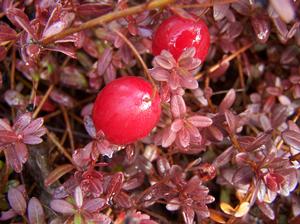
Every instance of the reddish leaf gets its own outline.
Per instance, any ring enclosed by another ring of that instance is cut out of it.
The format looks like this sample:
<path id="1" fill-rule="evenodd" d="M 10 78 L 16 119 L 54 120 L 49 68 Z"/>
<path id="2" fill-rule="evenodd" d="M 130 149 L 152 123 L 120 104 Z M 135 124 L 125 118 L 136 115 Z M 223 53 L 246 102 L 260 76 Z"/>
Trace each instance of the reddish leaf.
<path id="1" fill-rule="evenodd" d="M 154 62 L 153 63 L 157 66 L 155 67 L 160 67 L 164 69 L 169 70 L 175 67 L 176 65 L 176 63 L 172 55 L 168 52 L 164 50 L 163 50 L 161 54 L 162 55 L 159 55 L 154 58 Z M 164 57 L 163 55 L 164 53 Z"/>
<path id="2" fill-rule="evenodd" d="M 282 64 L 290 64 L 296 61 L 294 60 L 296 59 L 299 52 L 298 53 L 298 49 L 292 46 L 291 46 L 289 47 L 288 47 L 283 51 L 281 55 L 280 62 Z"/>
<path id="3" fill-rule="evenodd" d="M 56 107 L 48 98 L 43 105 L 42 108 L 43 111 L 49 112 L 53 112 L 56 108 Z M 42 100 L 42 96 L 36 96 L 35 101 L 36 99 L 36 104 L 38 105 L 41 101 Z"/>
<path id="4" fill-rule="evenodd" d="M 300 133 L 297 132 L 292 130 L 287 130 L 282 133 L 282 137 L 283 139 L 286 143 L 287 144 L 292 147 L 298 150 L 300 150 Z"/>
<path id="5" fill-rule="evenodd" d="M 191 75 L 187 73 L 185 74 L 183 74 L 179 76 L 180 78 L 180 83 L 182 87 L 193 90 L 198 88 L 198 81 Z M 171 84 L 170 85 L 171 87 Z"/>
<path id="6" fill-rule="evenodd" d="M 268 132 L 266 132 L 259 135 L 255 140 L 251 142 L 252 143 L 245 148 L 247 149 L 245 150 L 250 151 L 258 149 L 264 145 L 265 145 L 270 141 L 272 136 L 271 137 L 270 131 Z"/>
<path id="7" fill-rule="evenodd" d="M 58 180 L 59 178 L 68 173 L 74 169 L 74 166 L 70 164 L 64 164 L 66 165 L 61 165 L 54 169 L 47 177 L 44 182 L 44 185 L 48 187 Z"/>
<path id="8" fill-rule="evenodd" d="M 294 18 L 295 16 L 295 12 L 292 1 L 288 0 L 270 0 L 271 5 L 283 20 L 287 23 L 291 22 Z"/>
<path id="9" fill-rule="evenodd" d="M 287 107 L 282 105 L 277 105 L 272 111 L 271 115 L 271 119 L 272 127 L 274 128 L 279 126 L 284 122 L 285 122 L 288 116 L 288 112 L 289 114 Z"/>
<path id="10" fill-rule="evenodd" d="M 85 116 L 84 119 L 84 124 L 85 128 L 88 133 L 92 138 L 96 138 L 96 130 L 92 119 L 91 116 Z"/>
<path id="11" fill-rule="evenodd" d="M 176 137 L 176 133 L 172 131 L 170 127 L 169 128 L 165 128 L 164 132 L 163 130 L 162 143 L 162 147 L 166 148 L 168 147 L 175 141 Z"/>
<path id="12" fill-rule="evenodd" d="M 15 40 L 17 36 L 17 32 L 13 29 L 8 26 L 9 25 L 4 24 L 0 24 L 0 42 L 10 41 L 11 40 Z"/>
<path id="13" fill-rule="evenodd" d="M 225 114 L 226 121 L 227 121 L 228 127 L 230 131 L 230 132 L 235 133 L 237 128 L 237 118 L 231 111 L 227 110 L 226 110 L 224 114 Z"/>
<path id="14" fill-rule="evenodd" d="M 221 20 L 225 17 L 228 12 L 229 8 L 229 4 L 215 4 L 213 7 L 213 16 L 216 21 Z"/>
<path id="15" fill-rule="evenodd" d="M 97 67 L 97 71 L 99 76 L 102 76 L 104 74 L 106 69 L 107 69 L 109 64 L 111 63 L 113 51 L 109 48 L 106 48 L 98 60 Z"/>
<path id="16" fill-rule="evenodd" d="M 142 205 L 147 207 L 148 206 L 152 205 L 157 200 L 160 198 L 162 198 L 167 194 L 169 193 L 171 189 L 170 187 L 165 185 L 166 184 L 158 183 L 154 185 L 153 185 L 145 190 L 140 196 L 138 200 L 138 204 L 139 203 Z"/>
<path id="17" fill-rule="evenodd" d="M 61 45 L 56 45 L 51 47 L 45 48 L 44 49 L 46 50 L 58 52 L 62 53 L 72 58 L 76 59 L 77 57 L 76 52 L 76 48 L 74 46 L 67 44 L 63 44 L 65 45 L 59 44 Z"/>
<path id="18" fill-rule="evenodd" d="M 168 170 L 170 169 L 170 165 L 168 160 L 164 157 L 159 157 L 157 160 L 157 168 L 160 175 L 163 176 L 167 175 Z"/>
<path id="19" fill-rule="evenodd" d="M 25 114 L 20 114 L 17 118 L 15 122 L 14 121 L 13 129 L 19 132 L 24 130 L 30 123 L 32 119 L 31 114 L 32 113 L 23 113 Z"/>
<path id="20" fill-rule="evenodd" d="M 230 62 L 226 62 L 228 61 L 221 63 L 219 67 L 215 70 L 213 72 L 209 72 L 209 76 L 214 79 L 220 77 L 225 74 L 225 73 L 228 69 L 230 65 Z"/>
<path id="21" fill-rule="evenodd" d="M 265 114 L 261 114 L 263 115 L 259 116 L 259 120 L 262 128 L 263 128 L 264 131 L 268 131 L 272 129 L 272 125 L 270 120 Z"/>
<path id="22" fill-rule="evenodd" d="M 96 44 L 93 40 L 86 36 L 84 40 L 83 48 L 85 51 L 86 52 L 91 56 L 95 58 L 98 58 L 99 57 L 99 53 L 98 48 Z"/>
<path id="23" fill-rule="evenodd" d="M 231 22 L 227 31 L 230 38 L 233 39 L 234 39 L 240 35 L 243 30 L 243 26 L 241 22 L 237 21 L 233 22 Z"/>
<path id="24" fill-rule="evenodd" d="M 219 107 L 219 109 L 222 113 L 223 112 L 231 107 L 235 101 L 236 95 L 236 94 L 234 89 L 230 89 L 222 101 Z"/>
<path id="25" fill-rule="evenodd" d="M 60 82 L 65 85 L 71 87 L 78 89 L 86 89 L 88 86 L 88 82 L 85 75 L 84 76 L 84 72 L 80 70 L 73 66 L 67 66 L 62 69 L 62 72 L 60 76 Z"/>
<path id="26" fill-rule="evenodd" d="M 1 214 L 0 221 L 6 221 L 18 215 L 13 209 L 11 209 L 7 211 L 2 211 Z"/>
<path id="27" fill-rule="evenodd" d="M 222 132 L 216 127 L 215 126 L 211 126 L 207 128 L 208 136 L 209 134 L 208 138 L 210 136 L 214 139 L 212 140 L 222 141 L 224 137 Z"/>
<path id="28" fill-rule="evenodd" d="M 229 147 L 229 148 L 222 152 L 214 161 L 212 165 L 217 168 L 223 166 L 228 163 L 231 159 L 232 157 L 232 153 L 233 155 L 234 151 L 233 147 Z"/>
<path id="29" fill-rule="evenodd" d="M 280 186 L 284 181 L 284 177 L 278 174 L 272 173 L 268 173 L 268 174 L 264 176 L 264 180 L 266 184 L 267 187 L 272 191 L 276 192 L 278 191 Z"/>
<path id="30" fill-rule="evenodd" d="M 44 38 L 55 35 L 56 34 L 62 31 L 71 25 L 71 24 L 75 18 L 75 14 L 71 12 L 65 12 L 60 14 L 60 20 L 56 21 L 50 25 L 47 24 L 47 25 L 44 30 L 42 37 Z"/>
<path id="31" fill-rule="evenodd" d="M 7 104 L 11 106 L 16 107 L 24 106 L 26 104 L 26 100 L 24 96 L 22 94 L 15 90 L 7 90 L 4 95 L 4 98 Z"/>
<path id="32" fill-rule="evenodd" d="M 266 43 L 269 37 L 270 33 L 270 25 L 267 19 L 261 16 L 253 16 L 251 20 L 251 23 L 254 31 L 256 35 L 257 40 L 261 43 Z"/>
<path id="33" fill-rule="evenodd" d="M 102 15 L 107 13 L 112 10 L 112 6 L 107 3 L 103 2 L 99 3 L 91 3 L 81 4 L 77 6 L 77 10 L 76 11 L 80 17 L 81 17 L 84 19 L 89 19 L 101 16 Z"/>
<path id="34" fill-rule="evenodd" d="M 83 209 L 91 213 L 94 213 L 100 210 L 101 210 L 106 203 L 106 200 L 105 200 L 101 198 L 96 198 L 89 200 L 86 202 L 84 204 L 82 208 Z"/>
<path id="35" fill-rule="evenodd" d="M 62 200 L 52 200 L 50 203 L 50 207 L 55 211 L 63 214 L 70 215 L 75 213 L 75 208 L 74 210 L 73 204 L 72 206 L 69 202 Z"/>
<path id="36" fill-rule="evenodd" d="M 178 133 L 178 137 L 180 144 L 183 148 L 187 148 L 185 147 L 189 146 L 190 142 L 190 135 L 186 128 L 181 129 Z"/>
<path id="37" fill-rule="evenodd" d="M 188 48 L 182 52 L 182 53 L 178 59 L 178 63 L 180 64 L 181 63 L 186 59 L 191 59 L 195 56 L 196 52 L 196 48 L 195 47 L 192 47 Z M 181 66 L 179 67 L 183 67 L 185 66 Z M 185 62 L 184 64 L 186 64 Z"/>
<path id="38" fill-rule="evenodd" d="M 154 168 L 151 162 L 148 160 L 143 156 L 138 156 L 137 160 L 137 164 L 140 169 L 145 173 L 149 175 L 152 173 L 154 173 Z"/>
<path id="39" fill-rule="evenodd" d="M 177 132 L 183 128 L 184 124 L 183 120 L 181 119 L 177 119 L 173 121 L 170 128 L 171 128 L 171 131 L 176 132 Z"/>
<path id="40" fill-rule="evenodd" d="M 96 223 L 107 224 L 111 224 L 112 222 L 112 221 L 107 215 L 100 213 L 98 214 L 93 214 L 93 216 L 91 220 L 95 222 Z"/>
<path id="41" fill-rule="evenodd" d="M 10 144 L 5 146 L 4 150 L 6 158 L 6 160 L 9 164 L 14 170 L 15 172 L 19 173 L 22 171 L 23 165 L 26 162 L 28 158 L 28 152 L 25 144 L 21 143 L 16 143 L 14 144 Z"/>
<path id="42" fill-rule="evenodd" d="M 184 99 L 183 100 L 182 96 L 178 95 L 174 95 L 173 97 L 172 95 L 171 102 L 171 111 L 174 118 L 178 118 L 185 114 L 186 112 L 186 107 Z"/>
<path id="43" fill-rule="evenodd" d="M 50 98 L 55 102 L 61 105 L 71 108 L 75 105 L 75 100 L 70 96 L 62 91 L 57 89 L 53 89 L 50 94 Z"/>
<path id="44" fill-rule="evenodd" d="M 6 58 L 7 52 L 7 48 L 3 46 L 0 46 L 0 61 L 2 61 Z M 0 76 L 1 74 L 0 79 L 0 88 L 2 88 L 3 82 L 3 76 L 1 73 Z"/>
<path id="45" fill-rule="evenodd" d="M 186 206 L 182 208 L 182 213 L 184 220 L 186 224 L 193 224 L 195 213 L 193 209 L 189 207 Z"/>
<path id="46" fill-rule="evenodd" d="M 11 143 L 15 142 L 19 139 L 18 138 L 14 132 L 5 130 L 0 130 L 0 144 L 1 146 Z"/>
<path id="47" fill-rule="evenodd" d="M 239 13 L 243 15 L 249 16 L 248 15 L 250 14 L 251 10 L 251 6 L 248 0 L 240 0 L 237 2 L 235 2 L 230 6 L 234 9 Z"/>
<path id="48" fill-rule="evenodd" d="M 245 185 L 250 183 L 252 178 L 254 174 L 250 168 L 246 166 L 238 169 L 237 170 L 233 176 L 232 180 L 235 185 Z"/>
<path id="49" fill-rule="evenodd" d="M 20 215 L 24 215 L 26 211 L 26 203 L 25 199 L 23 195 L 20 191 L 15 188 L 10 188 L 8 192 L 8 198 L 10 206 L 12 207 L 14 211 Z"/>
<path id="50" fill-rule="evenodd" d="M 265 203 L 257 203 L 258 207 L 269 219 L 273 220 L 275 219 L 275 215 L 273 210 L 269 204 Z"/>
<path id="51" fill-rule="evenodd" d="M 45 217 L 44 212 L 42 206 L 40 202 L 37 198 L 34 197 L 30 199 L 28 205 L 28 217 L 30 224 L 42 224 L 46 223 L 45 221 Z"/>
<path id="52" fill-rule="evenodd" d="M 16 26 L 23 29 L 33 38 L 37 40 L 37 37 L 35 32 L 34 31 L 34 30 L 30 24 L 30 22 L 28 16 L 21 10 L 17 8 L 11 8 L 7 10 L 6 14 L 10 21 Z"/>
<path id="53" fill-rule="evenodd" d="M 75 189 L 74 195 L 75 203 L 77 208 L 81 208 L 83 204 L 83 196 L 84 198 L 83 193 L 80 187 L 81 186 L 77 186 Z"/>
<path id="54" fill-rule="evenodd" d="M 279 39 L 280 37 L 281 42 L 285 43 L 287 40 L 288 31 L 287 24 L 282 21 L 279 17 L 275 16 L 273 19 L 274 27 L 275 25 L 276 29 Z"/>
<path id="55" fill-rule="evenodd" d="M 119 172 L 111 176 L 111 178 L 107 187 L 107 191 L 106 193 L 108 198 L 110 198 L 114 196 L 116 194 L 121 190 L 123 181 L 124 181 L 124 177 L 123 173 Z"/>
<path id="56" fill-rule="evenodd" d="M 209 117 L 197 115 L 193 116 L 192 116 L 187 119 L 193 126 L 198 127 L 207 127 L 211 125 L 212 125 L 213 121 Z"/>
<path id="57" fill-rule="evenodd" d="M 122 207 L 125 208 L 129 209 L 130 208 L 134 205 L 133 204 L 129 195 L 122 191 L 121 192 L 117 194 L 114 198 L 114 201 L 117 205 Z"/>
<path id="58" fill-rule="evenodd" d="M 170 200 L 168 204 L 166 205 L 166 209 L 170 211 L 175 211 L 179 209 L 180 207 L 180 203 L 179 198 L 175 198 L 171 200 Z"/>
<path id="59" fill-rule="evenodd" d="M 158 67 L 155 68 L 151 69 L 150 68 L 150 73 L 153 78 L 158 81 L 168 81 L 169 76 L 169 72 L 166 70 L 162 68 Z"/>
<path id="60" fill-rule="evenodd" d="M 35 134 L 40 137 L 41 136 L 45 134 L 45 130 L 44 129 L 40 131 L 41 128 L 44 122 L 44 119 L 42 118 L 38 118 L 36 119 L 31 121 L 30 124 L 23 129 L 22 134 L 25 135 Z"/>

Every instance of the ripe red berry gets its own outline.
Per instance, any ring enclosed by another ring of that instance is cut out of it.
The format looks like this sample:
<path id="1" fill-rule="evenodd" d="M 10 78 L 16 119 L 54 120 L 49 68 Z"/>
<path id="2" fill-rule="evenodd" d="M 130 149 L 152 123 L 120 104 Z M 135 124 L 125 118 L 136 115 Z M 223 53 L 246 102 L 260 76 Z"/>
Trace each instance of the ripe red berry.
<path id="1" fill-rule="evenodd" d="M 159 119 L 161 110 L 160 105 L 160 96 L 157 94 L 151 99 L 153 93 L 153 89 L 150 83 L 141 78 L 130 76 L 114 80 L 104 87 L 98 95 L 93 108 L 93 120 L 97 131 L 102 131 L 110 142 L 121 145 L 131 143 L 148 135 L 155 126 Z"/>
<path id="2" fill-rule="evenodd" d="M 195 47 L 196 51 L 195 57 L 199 58 L 202 61 L 204 61 L 209 49 L 210 43 L 210 37 L 207 25 L 205 23 L 203 20 L 196 20 L 184 18 L 177 16 L 173 16 L 163 21 L 160 25 L 156 31 L 153 38 L 152 46 L 152 50 L 154 55 L 159 55 L 162 50 L 167 50 L 172 53 L 173 57 L 177 60 L 181 54 L 184 50 L 188 48 Z"/>

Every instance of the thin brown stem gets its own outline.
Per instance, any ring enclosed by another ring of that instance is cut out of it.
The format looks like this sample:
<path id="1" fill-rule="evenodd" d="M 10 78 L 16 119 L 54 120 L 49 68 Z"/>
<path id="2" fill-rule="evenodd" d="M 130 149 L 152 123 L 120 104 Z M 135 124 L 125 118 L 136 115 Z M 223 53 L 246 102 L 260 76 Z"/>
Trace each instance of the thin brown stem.
<path id="1" fill-rule="evenodd" d="M 17 46 L 13 45 L 12 52 L 12 60 L 10 74 L 10 86 L 11 90 L 14 90 L 15 88 L 15 76 L 16 60 L 16 47 Z M 12 106 L 11 109 L 11 113 L 13 121 L 15 118 L 15 110 Z M 15 41 L 11 42 L 14 44 L 15 44 Z"/>
<path id="2" fill-rule="evenodd" d="M 95 27 L 95 26 L 102 25 L 111 21 L 131 15 L 143 12 L 143 11 L 148 10 L 165 7 L 170 4 L 174 2 L 174 0 L 155 0 L 148 3 L 147 3 L 132 7 L 119 11 L 114 11 L 88 21 L 78 26 L 74 27 L 72 27 L 52 36 L 43 39 L 41 42 L 43 45 L 47 45 L 74 33 Z"/>
<path id="3" fill-rule="evenodd" d="M 69 132 L 65 131 L 61 139 L 60 138 L 60 143 L 62 146 L 65 142 L 67 138 L 68 134 L 68 133 Z"/>
<path id="4" fill-rule="evenodd" d="M 38 76 L 37 74 L 33 76 L 32 79 L 32 85 L 30 98 L 29 102 L 32 103 L 36 104 L 35 103 L 35 101 L 34 103 L 36 97 L 37 89 L 38 91 L 39 81 L 39 74 Z"/>
<path id="5" fill-rule="evenodd" d="M 9 170 L 10 168 L 8 162 L 6 162 L 5 165 L 5 170 L 4 175 L 1 181 L 0 186 L 0 192 L 3 193 L 6 187 L 7 182 L 8 180 L 9 174 Z M 5 157 L 7 158 L 6 154 Z M 4 153 L 5 155 L 5 150 Z"/>
<path id="6" fill-rule="evenodd" d="M 75 106 L 71 108 L 66 108 L 67 112 L 69 109 L 73 109 L 77 107 L 81 106 L 94 100 L 95 98 L 94 94 L 93 96 L 85 98 L 85 99 L 75 104 Z M 45 121 L 46 120 L 49 120 L 51 118 L 61 114 L 63 112 L 60 110 L 58 110 L 53 112 L 49 114 L 48 114 L 43 117 Z"/>
<path id="7" fill-rule="evenodd" d="M 71 156 L 67 151 L 60 143 L 57 139 L 56 135 L 54 133 L 47 131 L 47 135 L 50 140 L 56 145 L 60 153 L 61 153 L 74 165 L 75 165 Z"/>
<path id="8" fill-rule="evenodd" d="M 300 153 L 297 154 L 291 157 L 291 161 L 300 161 Z"/>
<path id="9" fill-rule="evenodd" d="M 66 130 L 68 133 L 69 138 L 70 142 L 70 144 L 72 152 L 74 152 L 75 148 L 74 137 L 73 138 L 72 128 L 69 117 L 67 113 L 67 111 L 65 107 L 63 106 L 59 107 L 61 108 L 63 115 L 66 125 Z"/>
<path id="10" fill-rule="evenodd" d="M 155 83 L 148 70 L 148 68 L 144 61 L 137 50 L 133 45 L 128 39 L 127 37 L 117 30 L 114 30 L 115 33 L 119 35 L 122 40 L 127 44 L 132 51 L 135 56 L 140 63 L 143 69 L 146 76 L 151 83 L 153 87 L 153 97 L 154 97 L 157 91 L 157 88 Z"/>
<path id="11" fill-rule="evenodd" d="M 212 112 L 215 112 L 216 110 L 216 109 L 211 100 L 211 98 L 207 98 L 208 105 Z M 210 85 L 210 80 L 209 76 L 206 76 L 205 81 L 205 88 L 208 88 Z"/>
<path id="12" fill-rule="evenodd" d="M 215 71 L 224 63 L 226 63 L 232 60 L 242 53 L 249 49 L 251 46 L 252 48 L 253 43 L 252 42 L 248 44 L 247 44 L 232 54 L 222 59 L 221 61 L 207 69 L 206 71 L 199 73 L 195 76 L 195 79 L 199 79 L 203 77 L 205 75 L 203 74 L 208 74 Z"/>
<path id="13" fill-rule="evenodd" d="M 222 91 L 213 92 L 212 95 L 217 95 L 226 94 L 230 91 L 228 90 L 220 90 Z M 235 92 L 239 93 L 237 92 L 243 92 L 246 90 L 242 88 L 238 89 L 235 89 Z"/>
<path id="14" fill-rule="evenodd" d="M 237 58 L 237 65 L 239 74 L 240 82 L 240 87 L 245 90 L 245 81 L 243 69 L 240 55 L 238 55 Z M 246 105 L 247 97 L 245 91 L 242 92 L 243 105 Z"/>
<path id="15" fill-rule="evenodd" d="M 174 7 L 179 8 L 204 8 L 211 7 L 215 5 L 219 5 L 231 3 L 237 2 L 239 0 L 213 0 L 212 2 L 208 2 L 196 4 L 180 4 L 174 5 Z"/>
<path id="16" fill-rule="evenodd" d="M 83 125 L 84 125 L 83 119 L 75 114 L 71 112 L 69 112 L 69 115 L 75 120 L 79 123 Z"/>
<path id="17" fill-rule="evenodd" d="M 10 87 L 12 91 L 15 87 L 15 74 L 16 58 L 16 48 L 14 44 L 12 51 L 12 61 L 11 65 L 10 78 Z"/>
<path id="18" fill-rule="evenodd" d="M 51 84 L 43 97 L 41 101 L 36 109 L 33 114 L 33 118 L 36 118 L 40 111 L 42 107 L 48 98 L 50 94 L 54 87 L 53 83 L 52 86 Z"/>

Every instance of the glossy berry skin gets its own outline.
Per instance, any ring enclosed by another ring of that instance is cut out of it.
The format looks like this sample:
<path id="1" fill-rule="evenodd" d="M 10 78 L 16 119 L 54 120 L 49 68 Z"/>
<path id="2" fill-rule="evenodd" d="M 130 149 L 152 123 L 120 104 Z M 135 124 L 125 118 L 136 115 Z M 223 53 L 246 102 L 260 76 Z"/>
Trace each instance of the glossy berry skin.
<path id="1" fill-rule="evenodd" d="M 205 59 L 209 49 L 210 43 L 210 37 L 207 25 L 205 23 L 203 20 L 196 21 L 196 20 L 184 18 L 177 16 L 172 16 L 161 23 L 155 33 L 153 37 L 152 48 L 153 53 L 155 56 L 160 54 L 162 50 L 167 50 L 172 53 L 173 57 L 177 60 L 183 51 L 188 48 L 195 47 L 196 51 L 195 57 L 199 58 L 203 62 Z"/>
<path id="2" fill-rule="evenodd" d="M 110 142 L 115 144 L 122 145 L 131 143 L 148 135 L 153 128 L 154 128 L 160 117 L 161 110 L 160 105 L 160 98 L 158 94 L 151 100 L 153 89 L 150 83 L 141 78 L 129 76 L 114 80 L 104 87 L 97 97 L 94 105 L 92 117 L 97 131 L 102 131 Z"/>

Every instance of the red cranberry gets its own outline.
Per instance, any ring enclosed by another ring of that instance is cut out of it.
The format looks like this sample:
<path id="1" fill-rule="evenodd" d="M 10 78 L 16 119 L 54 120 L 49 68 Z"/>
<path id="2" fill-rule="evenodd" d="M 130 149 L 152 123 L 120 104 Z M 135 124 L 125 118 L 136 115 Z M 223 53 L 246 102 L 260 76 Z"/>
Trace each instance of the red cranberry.
<path id="1" fill-rule="evenodd" d="M 116 144 L 129 144 L 148 135 L 155 126 L 159 119 L 161 110 L 160 105 L 160 96 L 157 94 L 151 99 L 153 93 L 153 89 L 150 83 L 141 78 L 130 76 L 117 79 L 106 85 L 98 95 L 93 108 L 93 120 L 97 131 L 102 131 L 110 142 Z"/>
<path id="2" fill-rule="evenodd" d="M 177 16 L 173 16 L 163 21 L 160 25 L 156 31 L 153 38 L 152 50 L 154 55 L 159 55 L 162 50 L 167 50 L 172 53 L 175 59 L 178 59 L 182 52 L 187 48 L 195 47 L 196 51 L 196 57 L 204 61 L 209 49 L 210 43 L 210 37 L 207 25 L 205 23 L 203 20 L 198 20 L 198 21 Z"/>

